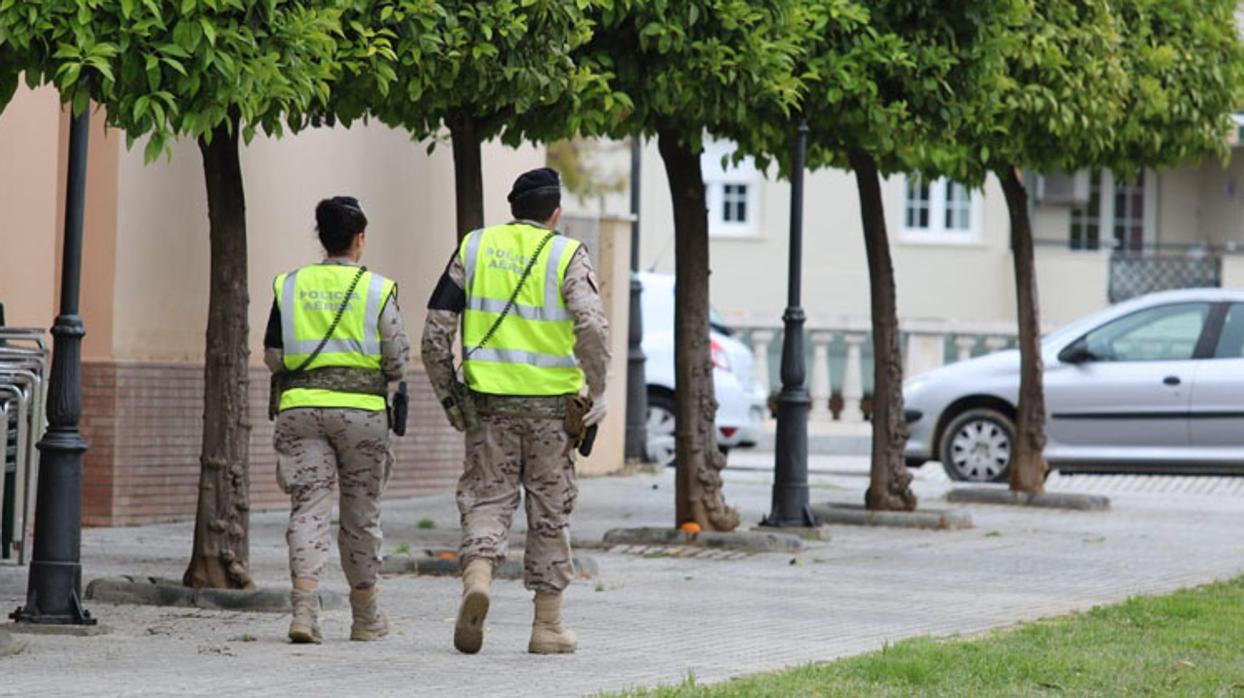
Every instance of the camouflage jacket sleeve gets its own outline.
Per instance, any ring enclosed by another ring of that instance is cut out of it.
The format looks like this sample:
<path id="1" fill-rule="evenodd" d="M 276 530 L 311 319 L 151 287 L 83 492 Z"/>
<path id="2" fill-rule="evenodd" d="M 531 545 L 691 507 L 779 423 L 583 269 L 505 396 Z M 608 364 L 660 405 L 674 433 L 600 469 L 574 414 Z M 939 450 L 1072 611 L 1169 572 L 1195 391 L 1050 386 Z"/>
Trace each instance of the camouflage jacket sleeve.
<path id="1" fill-rule="evenodd" d="M 607 370 L 610 358 L 608 332 L 608 326 L 591 261 L 586 248 L 580 247 L 573 257 L 566 271 L 562 291 L 566 306 L 574 320 L 575 346 L 574 351 L 591 396 L 596 397 L 604 395 Z"/>
<path id="2" fill-rule="evenodd" d="M 429 300 L 427 316 L 424 327 L 421 345 L 421 353 L 425 369 L 438 401 L 443 401 L 448 394 L 455 379 L 453 346 L 461 314 L 465 307 L 465 271 L 459 256 L 455 253 L 447 266 Z"/>
<path id="3" fill-rule="evenodd" d="M 398 302 L 396 287 L 382 309 L 379 322 L 381 345 L 381 369 L 388 381 L 393 382 L 403 379 L 404 371 L 410 360 L 410 341 L 405 331 Z"/>
<path id="4" fill-rule="evenodd" d="M 264 354 L 264 363 L 272 373 L 280 373 L 285 371 L 283 359 L 283 349 L 278 347 L 265 347 Z"/>

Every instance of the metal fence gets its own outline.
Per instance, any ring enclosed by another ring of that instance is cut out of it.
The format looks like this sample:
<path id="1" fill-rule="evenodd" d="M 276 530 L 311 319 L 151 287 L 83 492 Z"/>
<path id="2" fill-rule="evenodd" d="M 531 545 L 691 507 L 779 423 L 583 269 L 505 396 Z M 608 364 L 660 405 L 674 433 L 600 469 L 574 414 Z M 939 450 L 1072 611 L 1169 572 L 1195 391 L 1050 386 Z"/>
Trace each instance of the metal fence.
<path id="1" fill-rule="evenodd" d="M 1126 251 L 1116 251 L 1111 255 L 1109 276 L 1108 299 L 1112 304 L 1157 291 L 1188 288 L 1219 287 L 1222 282 L 1222 258 L 1214 253 L 1188 254 L 1164 253 L 1141 253 Z"/>
<path id="2" fill-rule="evenodd" d="M 30 558 L 34 519 L 35 494 L 39 468 L 39 453 L 36 447 L 46 427 L 45 419 L 46 381 L 49 365 L 49 353 L 43 330 L 0 327 L 0 444 L 4 444 L 0 483 L 0 562 L 12 564 L 26 564 Z"/>

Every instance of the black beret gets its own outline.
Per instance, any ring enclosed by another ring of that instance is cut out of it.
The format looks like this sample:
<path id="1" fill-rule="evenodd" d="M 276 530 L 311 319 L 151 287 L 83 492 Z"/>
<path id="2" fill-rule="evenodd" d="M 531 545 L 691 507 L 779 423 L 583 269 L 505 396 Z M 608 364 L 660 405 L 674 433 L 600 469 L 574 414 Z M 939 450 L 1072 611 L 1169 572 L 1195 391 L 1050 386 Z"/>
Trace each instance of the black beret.
<path id="1" fill-rule="evenodd" d="M 512 189 L 507 198 L 511 203 L 522 196 L 532 192 L 553 189 L 560 189 L 560 177 L 557 171 L 551 168 L 545 167 L 526 172 L 519 176 L 514 183 Z"/>

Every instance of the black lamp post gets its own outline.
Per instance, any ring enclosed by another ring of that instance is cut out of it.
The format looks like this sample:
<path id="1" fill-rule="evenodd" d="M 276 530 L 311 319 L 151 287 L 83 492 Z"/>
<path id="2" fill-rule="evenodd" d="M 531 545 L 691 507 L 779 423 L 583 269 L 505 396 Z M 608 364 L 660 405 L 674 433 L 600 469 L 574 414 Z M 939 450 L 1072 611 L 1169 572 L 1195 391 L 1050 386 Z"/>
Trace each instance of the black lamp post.
<path id="1" fill-rule="evenodd" d="M 777 398 L 778 410 L 775 452 L 775 472 L 771 512 L 761 525 L 779 527 L 810 527 L 818 525 L 809 507 L 809 491 L 807 479 L 807 421 L 811 399 L 804 385 L 806 373 L 804 347 L 804 325 L 806 317 L 801 305 L 802 228 L 804 163 L 808 130 L 806 123 L 800 123 L 793 153 L 790 178 L 791 188 L 790 238 L 788 278 L 788 306 L 784 314 L 784 331 L 781 370 L 782 388 Z"/>
<path id="2" fill-rule="evenodd" d="M 642 138 L 637 133 L 631 140 L 630 208 L 633 216 L 631 234 L 631 271 L 629 309 L 626 422 L 624 454 L 628 461 L 648 461 L 646 425 L 647 409 L 645 367 L 645 356 L 641 347 L 643 330 L 641 299 L 642 285 L 635 275 L 639 270 L 639 220 Z"/>
<path id="3" fill-rule="evenodd" d="M 61 283 L 60 312 L 53 327 L 54 350 L 47 402 L 48 429 L 38 445 L 41 453 L 33 547 L 26 604 L 10 615 L 15 622 L 54 625 L 94 625 L 97 621 L 82 607 L 80 551 L 83 456 L 87 448 L 78 428 L 82 407 L 80 366 L 83 323 L 78 314 L 81 269 L 89 116 L 88 108 L 71 120 Z"/>

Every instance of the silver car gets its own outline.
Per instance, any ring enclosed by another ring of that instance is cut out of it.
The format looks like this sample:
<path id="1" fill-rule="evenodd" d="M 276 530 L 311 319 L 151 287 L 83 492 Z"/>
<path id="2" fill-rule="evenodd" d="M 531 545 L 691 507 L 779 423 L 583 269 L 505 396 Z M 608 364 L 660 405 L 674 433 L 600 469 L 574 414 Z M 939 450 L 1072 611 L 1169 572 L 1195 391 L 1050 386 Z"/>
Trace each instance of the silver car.
<path id="1" fill-rule="evenodd" d="M 1065 472 L 1127 472 L 1184 474 L 1244 474 L 1244 290 L 1196 289 L 1153 293 L 1100 311 L 1042 338 L 1048 443 L 1044 454 L 1052 468 Z M 952 480 L 1003 481 L 1008 477 L 1019 388 L 1019 353 L 1012 350 L 950 365 L 913 377 L 903 384 L 907 415 L 912 432 L 905 451 L 910 466 L 938 459 Z"/>

